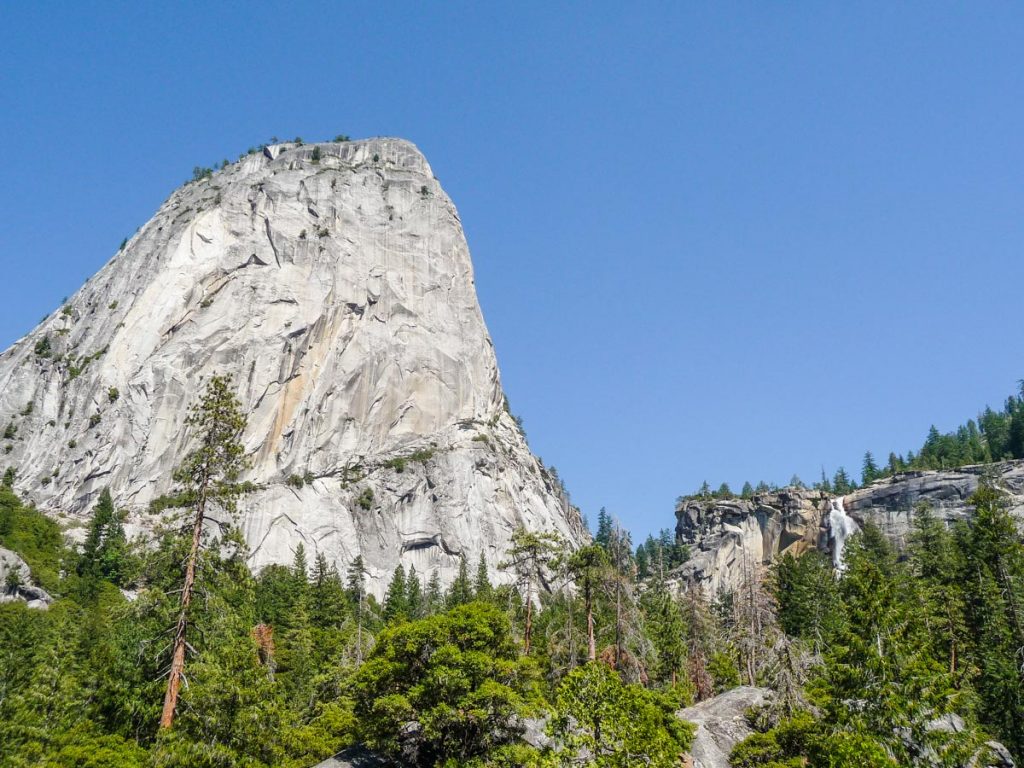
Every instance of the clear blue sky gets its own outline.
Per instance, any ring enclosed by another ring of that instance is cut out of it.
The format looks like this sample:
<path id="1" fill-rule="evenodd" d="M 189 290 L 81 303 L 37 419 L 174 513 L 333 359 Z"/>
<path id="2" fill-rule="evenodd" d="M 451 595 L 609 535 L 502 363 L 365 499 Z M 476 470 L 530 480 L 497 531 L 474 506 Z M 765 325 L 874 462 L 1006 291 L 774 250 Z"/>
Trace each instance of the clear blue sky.
<path id="1" fill-rule="evenodd" d="M 702 482 L 814 479 L 822 467 L 858 469 L 862 452 L 916 449 L 932 422 L 945 430 L 1009 394 L 1024 375 L 1024 44 L 1024 8 L 1013 3 L 545 3 L 233 3 L 4 3 L 0 39 L 0 263 L 3 267 L 0 348 L 14 341 L 97 270 L 195 166 L 230 158 L 271 136 L 400 135 L 418 143 L 461 212 L 475 262 L 481 304 L 494 339 L 513 411 L 523 416 L 533 449 L 558 469 L 592 522 L 603 504 L 639 535 L 673 523 L 673 500 Z"/>

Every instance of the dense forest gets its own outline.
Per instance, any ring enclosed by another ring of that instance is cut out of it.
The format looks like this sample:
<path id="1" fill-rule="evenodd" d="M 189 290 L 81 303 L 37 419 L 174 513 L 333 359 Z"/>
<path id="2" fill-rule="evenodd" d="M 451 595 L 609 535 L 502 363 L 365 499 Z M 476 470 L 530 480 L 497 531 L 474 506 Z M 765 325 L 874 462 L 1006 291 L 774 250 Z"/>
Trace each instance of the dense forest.
<path id="1" fill-rule="evenodd" d="M 443 590 L 436 574 L 396 568 L 382 602 L 367 593 L 366 574 L 358 558 L 343 572 L 299 546 L 291 564 L 249 573 L 244 542 L 232 522 L 246 500 L 235 480 L 243 462 L 237 438 L 244 423 L 224 381 L 214 381 L 190 417 L 197 444 L 175 477 L 187 501 L 147 545 L 126 539 L 122 515 L 105 493 L 94 508 L 84 541 L 73 545 L 55 523 L 17 499 L 9 471 L 0 490 L 0 546 L 19 552 L 55 601 L 45 612 L 16 601 L 0 605 L 0 767 L 309 766 L 353 743 L 416 766 L 677 766 L 695 731 L 675 711 L 744 683 L 774 689 L 769 705 L 748 714 L 757 732 L 733 750 L 733 766 L 962 766 L 983 752 L 993 737 L 1024 758 L 1024 543 L 998 491 L 984 484 L 972 500 L 977 512 L 971 522 L 948 528 L 923 508 L 916 511 L 910 549 L 901 555 L 870 525 L 848 542 L 841 574 L 822 553 L 785 558 L 765 571 L 750 569 L 739 589 L 713 598 L 671 576 L 687 553 L 665 532 L 634 547 L 630 534 L 603 510 L 592 544 L 572 553 L 553 535 L 517 531 L 507 560 L 496 564 L 509 583 L 492 585 L 487 561 L 463 562 L 457 579 Z M 547 746 L 527 743 L 523 733 L 531 722 L 547 732 Z"/>

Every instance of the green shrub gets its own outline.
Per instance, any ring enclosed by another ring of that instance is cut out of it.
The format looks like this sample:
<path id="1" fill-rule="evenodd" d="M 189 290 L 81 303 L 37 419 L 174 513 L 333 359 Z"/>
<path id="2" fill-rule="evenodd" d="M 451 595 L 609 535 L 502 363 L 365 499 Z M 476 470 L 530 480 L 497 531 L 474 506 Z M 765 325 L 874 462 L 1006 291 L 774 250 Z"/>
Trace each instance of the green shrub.
<path id="1" fill-rule="evenodd" d="M 30 400 L 25 407 L 21 412 L 21 416 L 28 416 L 33 412 L 34 408 L 34 401 Z"/>
<path id="2" fill-rule="evenodd" d="M 340 134 L 334 137 L 333 142 L 340 143 L 352 141 L 348 135 Z"/>
<path id="3" fill-rule="evenodd" d="M 192 177 L 193 182 L 204 180 L 212 177 L 213 173 L 213 169 L 212 168 L 196 166 L 193 170 Z"/>
<path id="4" fill-rule="evenodd" d="M 7 484 L 8 476 L 5 472 L 4 484 L 0 489 L 0 545 L 17 553 L 28 565 L 34 580 L 50 592 L 55 591 L 58 585 L 62 545 L 62 536 L 59 525 L 33 508 L 23 505 Z M 13 484 L 13 473 L 10 478 Z"/>
<path id="5" fill-rule="evenodd" d="M 4 431 L 3 436 L 4 440 L 13 440 L 17 433 L 17 426 L 13 422 L 9 422 Z"/>
<path id="6" fill-rule="evenodd" d="M 374 493 L 370 487 L 365 488 L 357 499 L 357 503 L 359 507 L 365 510 L 370 510 L 374 500 Z"/>
<path id="7" fill-rule="evenodd" d="M 396 457 L 383 462 L 383 466 L 386 468 L 393 469 L 397 472 L 400 473 L 404 472 L 406 467 L 406 459 L 403 457 Z"/>
<path id="8" fill-rule="evenodd" d="M 89 419 L 89 429 L 96 427 L 101 421 L 101 414 L 98 412 L 91 415 Z"/>
<path id="9" fill-rule="evenodd" d="M 297 474 L 291 474 L 286 480 L 287 485 L 297 488 L 301 488 L 304 486 L 305 482 L 303 477 Z"/>
<path id="10" fill-rule="evenodd" d="M 152 500 L 149 505 L 149 512 L 152 514 L 159 514 L 168 509 L 175 509 L 187 507 L 191 505 L 193 501 L 193 497 L 189 494 L 184 492 L 176 494 L 164 494 Z"/>
<path id="11" fill-rule="evenodd" d="M 119 301 L 115 300 L 108 305 L 108 309 L 111 310 L 115 310 L 118 306 L 118 302 Z"/>
<path id="12" fill-rule="evenodd" d="M 319 163 L 322 157 L 321 150 L 319 146 L 315 146 L 312 152 L 311 157 L 311 161 L 314 163 Z"/>
<path id="13" fill-rule="evenodd" d="M 43 338 L 36 343 L 34 349 L 36 356 L 46 358 L 50 357 L 51 353 L 51 344 L 48 335 L 44 335 Z"/>
<path id="14" fill-rule="evenodd" d="M 118 388 L 114 387 L 110 387 L 107 393 L 109 402 L 113 403 L 119 399 L 120 394 Z"/>

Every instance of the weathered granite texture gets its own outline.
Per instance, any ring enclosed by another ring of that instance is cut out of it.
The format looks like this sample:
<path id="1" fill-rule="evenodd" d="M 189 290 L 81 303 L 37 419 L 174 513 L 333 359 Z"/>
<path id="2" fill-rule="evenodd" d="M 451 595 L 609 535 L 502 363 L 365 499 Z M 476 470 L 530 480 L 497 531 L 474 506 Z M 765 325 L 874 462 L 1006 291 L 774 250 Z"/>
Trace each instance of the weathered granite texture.
<path id="1" fill-rule="evenodd" d="M 772 693 L 768 689 L 746 686 L 742 686 L 730 690 L 678 712 L 677 716 L 698 726 L 690 753 L 693 768 L 729 768 L 729 754 L 735 745 L 752 734 L 753 730 L 747 720 L 745 713 L 749 709 L 761 706 Z"/>
<path id="2" fill-rule="evenodd" d="M 927 504 L 936 516 L 950 523 L 970 517 L 971 509 L 967 499 L 975 492 L 982 477 L 986 476 L 1005 493 L 1010 510 L 1018 519 L 1024 520 L 1024 461 L 1009 461 L 995 464 L 969 466 L 953 470 L 907 472 L 877 481 L 844 497 L 846 512 L 860 524 L 870 521 L 877 526 L 899 547 L 905 546 L 907 534 L 911 531 L 913 510 L 920 504 Z"/>
<path id="3" fill-rule="evenodd" d="M 676 510 L 676 539 L 690 547 L 690 560 L 676 572 L 675 578 L 685 581 L 692 580 L 714 593 L 731 589 L 742 583 L 746 573 L 758 573 L 760 568 L 785 553 L 800 554 L 810 548 L 824 546 L 822 520 L 829 507 L 827 496 L 816 491 L 787 487 L 781 491 L 755 495 L 752 499 L 710 500 L 691 499 L 683 500 Z"/>
<path id="4" fill-rule="evenodd" d="M 800 554 L 812 547 L 831 553 L 833 539 L 829 526 L 830 495 L 816 491 L 789 487 L 776 492 L 756 495 L 753 499 L 710 500 L 686 499 L 676 508 L 676 539 L 690 548 L 692 558 L 673 574 L 680 581 L 692 580 L 712 593 L 734 589 L 742 583 L 746 572 L 769 564 L 784 553 Z M 872 522 L 900 549 L 906 546 L 915 507 L 927 503 L 937 517 L 950 523 L 970 517 L 969 499 L 985 475 L 1004 492 L 1010 510 L 1024 526 L 1024 460 L 987 465 L 969 466 L 954 470 L 909 472 L 877 481 L 842 498 L 846 513 L 859 525 Z"/>
<path id="5" fill-rule="evenodd" d="M 79 525 L 104 486 L 110 488 L 119 506 L 130 510 L 130 532 L 149 527 L 148 504 L 171 489 L 171 474 L 189 446 L 185 415 L 212 374 L 231 374 L 249 421 L 244 440 L 251 467 L 244 478 L 259 487 L 241 500 L 241 525 L 252 551 L 252 566 L 288 561 L 301 541 L 310 553 L 322 551 L 342 569 L 359 553 L 368 567 L 371 588 L 380 594 L 399 561 L 425 575 L 436 568 L 445 582 L 454 578 L 461 554 L 474 561 L 482 551 L 493 568 L 501 560 L 515 526 L 556 531 L 575 543 L 586 534 L 559 484 L 532 455 L 505 404 L 494 352 L 477 302 L 470 256 L 457 212 L 416 147 L 397 138 L 311 145 L 277 144 L 175 191 L 159 210 L 69 302 L 0 356 L 0 430 L 15 429 L 0 464 L 18 467 L 16 489 L 48 513 Z"/>
<path id="6" fill-rule="evenodd" d="M 40 587 L 33 583 L 29 566 L 15 552 L 0 547 L 0 602 L 23 601 L 31 608 L 47 608 L 52 601 L 51 596 Z M 16 574 L 14 580 L 17 586 L 8 586 L 8 581 L 11 574 Z"/>

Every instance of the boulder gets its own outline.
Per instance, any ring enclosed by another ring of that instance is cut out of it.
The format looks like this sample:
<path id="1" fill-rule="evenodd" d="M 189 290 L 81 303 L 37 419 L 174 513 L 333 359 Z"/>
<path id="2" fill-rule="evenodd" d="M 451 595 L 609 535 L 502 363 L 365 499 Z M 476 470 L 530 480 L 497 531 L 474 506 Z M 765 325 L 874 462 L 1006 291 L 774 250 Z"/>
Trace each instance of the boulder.
<path id="1" fill-rule="evenodd" d="M 21 557 L 11 550 L 0 548 L 0 602 L 23 601 L 31 608 L 46 609 L 52 601 L 52 597 L 41 588 L 32 584 L 31 570 Z M 11 587 L 7 586 L 13 573 L 16 586 Z"/>
<path id="2" fill-rule="evenodd" d="M 754 732 L 746 718 L 746 710 L 763 705 L 771 693 L 768 689 L 746 686 L 741 686 L 679 711 L 678 716 L 682 719 L 696 724 L 697 728 L 690 754 L 694 768 L 730 768 L 729 755 L 734 746 Z"/>

